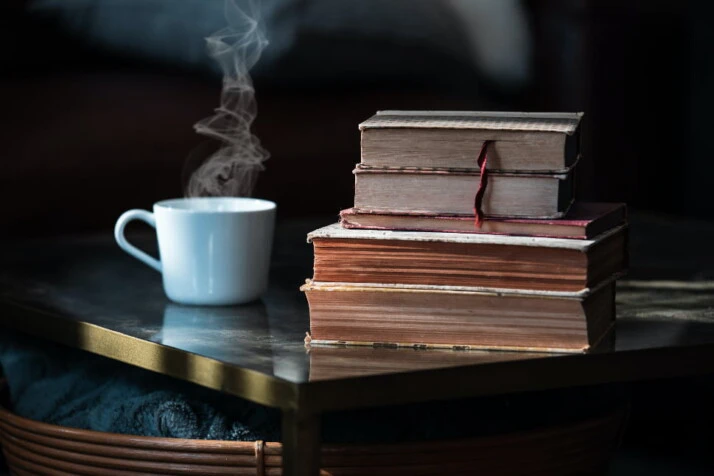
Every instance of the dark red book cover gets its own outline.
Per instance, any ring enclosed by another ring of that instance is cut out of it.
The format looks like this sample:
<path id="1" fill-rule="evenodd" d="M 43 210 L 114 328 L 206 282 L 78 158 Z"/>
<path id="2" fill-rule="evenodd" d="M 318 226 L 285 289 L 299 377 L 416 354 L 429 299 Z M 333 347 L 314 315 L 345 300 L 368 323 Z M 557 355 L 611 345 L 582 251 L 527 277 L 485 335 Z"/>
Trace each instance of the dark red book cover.
<path id="1" fill-rule="evenodd" d="M 473 216 L 459 216 L 393 213 L 352 208 L 340 212 L 342 226 L 346 228 L 386 230 L 421 231 L 464 233 L 476 233 L 533 236 L 579 239 L 589 239 L 626 222 L 626 206 L 622 203 L 605 203 L 575 202 L 564 217 L 557 219 L 487 218 L 480 228 L 475 227 Z"/>

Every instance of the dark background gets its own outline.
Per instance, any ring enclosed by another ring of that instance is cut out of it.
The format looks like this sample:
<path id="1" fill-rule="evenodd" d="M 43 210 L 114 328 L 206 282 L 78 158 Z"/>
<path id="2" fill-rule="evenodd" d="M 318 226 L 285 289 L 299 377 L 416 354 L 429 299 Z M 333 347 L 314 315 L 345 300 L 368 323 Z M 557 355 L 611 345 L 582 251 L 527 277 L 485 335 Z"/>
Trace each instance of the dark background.
<path id="1" fill-rule="evenodd" d="M 281 217 L 318 213 L 335 214 L 352 203 L 352 166 L 359 161 L 359 135 L 356 125 L 379 109 L 483 109 L 563 111 L 584 111 L 584 159 L 579 168 L 577 196 L 582 200 L 625 201 L 632 209 L 706 218 L 714 217 L 709 181 L 714 169 L 708 145 L 712 99 L 712 39 L 707 2 L 667 1 L 516 1 L 526 13 L 530 41 L 529 77 L 515 86 L 432 46 L 428 41 L 406 41 L 378 35 L 353 38 L 347 33 L 303 28 L 289 50 L 268 64 L 260 61 L 255 76 L 259 113 L 254 129 L 271 155 L 254 195 L 278 201 Z M 0 37 L 5 52 L 0 83 L 0 141 L 3 145 L 0 196 L 6 205 L 1 232 L 21 235 L 110 228 L 121 211 L 134 207 L 149 208 L 155 200 L 182 195 L 187 157 L 201 140 L 191 129 L 194 122 L 209 115 L 218 102 L 220 76 L 208 68 L 101 43 L 72 29 L 51 9 L 37 11 L 30 0 L 11 0 L 2 10 Z M 285 14 L 299 15 L 312 4 L 306 0 Z"/>
<path id="2" fill-rule="evenodd" d="M 529 77 L 513 85 L 422 41 L 406 41 L 378 35 L 354 38 L 349 31 L 300 30 L 292 47 L 269 63 L 259 63 L 254 75 L 259 113 L 254 129 L 271 155 L 254 196 L 276 200 L 280 218 L 319 214 L 334 215 L 351 205 L 353 190 L 352 168 L 359 159 L 359 123 L 380 109 L 449 109 L 551 111 L 584 111 L 584 159 L 579 166 L 577 197 L 582 200 L 623 201 L 636 213 L 710 221 L 714 216 L 711 180 L 714 162 L 708 141 L 712 135 L 714 47 L 709 1 L 522 0 L 530 34 Z M 4 53 L 0 68 L 0 199 L 3 203 L 0 236 L 46 235 L 110 230 L 122 210 L 150 207 L 157 200 L 182 195 L 188 157 L 202 141 L 191 127 L 217 106 L 221 78 L 208 67 L 101 44 L 71 28 L 54 12 L 37 12 L 29 0 L 9 0 L 0 9 L 0 44 Z M 619 474 L 709 474 L 713 440 L 711 378 L 647 383 L 633 387 L 633 422 L 627 436 Z M 290 14 L 304 15 L 311 2 L 301 0 Z M 668 245 L 673 248 L 686 246 L 686 235 Z"/>

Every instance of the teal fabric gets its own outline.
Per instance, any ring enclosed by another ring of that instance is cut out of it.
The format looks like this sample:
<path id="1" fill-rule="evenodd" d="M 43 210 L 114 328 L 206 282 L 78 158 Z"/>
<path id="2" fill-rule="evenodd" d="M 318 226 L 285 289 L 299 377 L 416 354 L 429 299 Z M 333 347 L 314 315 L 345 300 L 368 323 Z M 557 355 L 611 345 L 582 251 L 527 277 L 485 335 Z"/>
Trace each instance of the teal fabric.
<path id="1" fill-rule="evenodd" d="M 71 427 L 127 434 L 166 437 L 249 441 L 259 439 L 272 440 L 279 437 L 279 414 L 274 410 L 239 399 L 229 402 L 220 394 L 143 370 L 114 362 L 108 359 L 8 333 L 0 339 L 0 364 L 4 368 L 10 388 L 13 411 L 20 415 L 34 420 Z"/>
<path id="2" fill-rule="evenodd" d="M 26 418 L 64 426 L 108 432 L 163 437 L 250 441 L 259 439 L 270 441 L 280 441 L 280 413 L 276 410 L 87 353 L 40 341 L 0 329 L 0 364 L 4 369 L 10 386 L 12 411 Z M 382 443 L 461 438 L 505 433 L 567 422 L 608 411 L 621 404 L 626 397 L 625 389 L 618 387 L 590 387 L 547 392 L 378 408 L 328 414 L 323 418 L 323 441 L 337 443 Z"/>

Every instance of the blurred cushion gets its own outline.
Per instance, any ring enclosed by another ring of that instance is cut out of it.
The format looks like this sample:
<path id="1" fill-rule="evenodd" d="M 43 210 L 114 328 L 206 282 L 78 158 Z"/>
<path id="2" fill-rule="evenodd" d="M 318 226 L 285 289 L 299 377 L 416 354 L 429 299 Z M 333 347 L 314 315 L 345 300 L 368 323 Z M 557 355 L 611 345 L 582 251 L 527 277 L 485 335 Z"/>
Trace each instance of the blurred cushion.
<path id="1" fill-rule="evenodd" d="M 527 33 L 522 9 L 518 1 L 498 2 L 488 0 L 467 4 L 461 1 L 403 0 L 364 0 L 348 2 L 329 0 L 264 0 L 260 5 L 269 44 L 255 70 L 255 75 L 284 84 L 314 85 L 337 81 L 377 81 L 381 80 L 442 81 L 474 72 L 478 61 L 484 74 L 493 76 L 492 80 L 510 81 L 523 79 L 527 66 L 527 45 L 523 37 Z M 206 53 L 204 38 L 226 26 L 223 0 L 30 0 L 30 11 L 37 16 L 51 19 L 61 24 L 63 29 L 95 47 L 131 57 L 200 69 L 218 71 Z M 230 0 L 236 7 L 246 10 L 253 0 Z M 486 28 L 493 23 L 498 28 Z"/>

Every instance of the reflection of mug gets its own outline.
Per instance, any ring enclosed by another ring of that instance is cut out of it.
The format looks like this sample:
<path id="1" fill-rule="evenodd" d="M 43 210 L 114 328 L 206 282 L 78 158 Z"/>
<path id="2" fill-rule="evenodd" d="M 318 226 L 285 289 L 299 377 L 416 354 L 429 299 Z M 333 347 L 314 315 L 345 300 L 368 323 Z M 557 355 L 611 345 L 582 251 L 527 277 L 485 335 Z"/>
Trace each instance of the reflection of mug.
<path id="1" fill-rule="evenodd" d="M 115 227 L 115 237 L 120 247 L 133 256 L 162 273 L 165 292 L 171 300 L 184 304 L 207 305 L 225 305 L 245 303 L 256 299 L 266 291 L 274 227 L 276 204 L 270 201 L 247 198 L 230 198 L 209 197 L 169 200 L 158 202 L 153 207 L 154 213 L 143 210 L 131 210 L 124 213 L 118 220 Z M 124 229 L 127 223 L 134 219 L 139 219 L 156 228 L 161 262 L 128 243 L 124 235 Z"/>
<path id="2" fill-rule="evenodd" d="M 272 371 L 272 358 L 270 341 L 270 331 L 266 307 L 262 300 L 255 300 L 254 302 L 240 306 L 219 307 L 190 306 L 166 303 L 161 331 L 152 337 L 152 341 L 168 346 L 234 363 L 249 363 L 255 366 L 261 365 L 268 371 Z"/>

